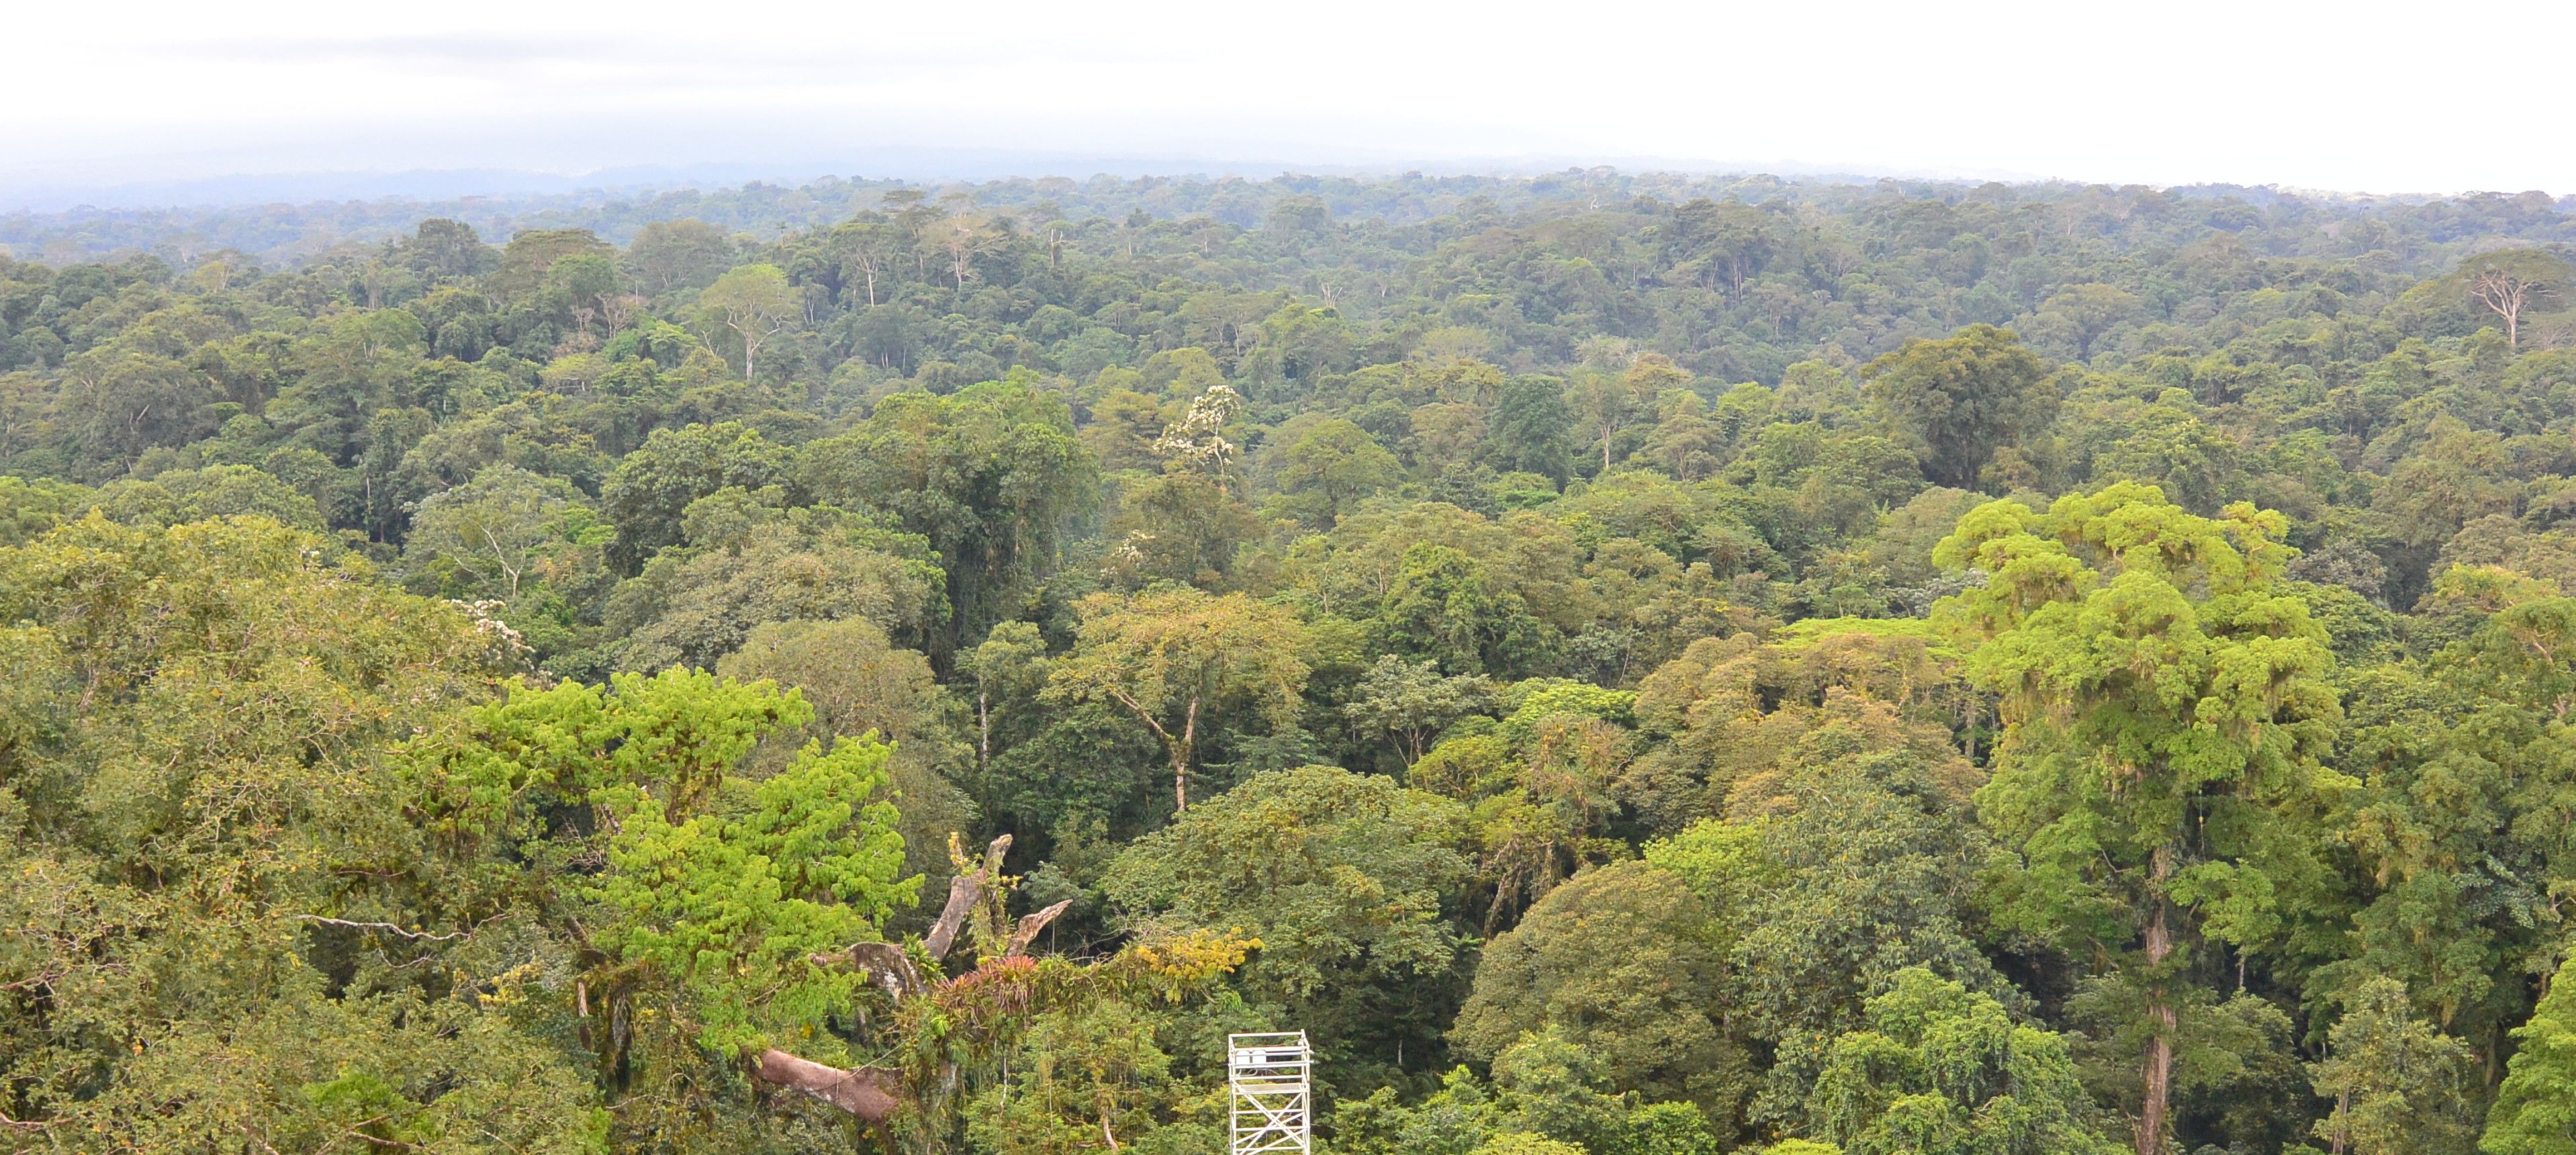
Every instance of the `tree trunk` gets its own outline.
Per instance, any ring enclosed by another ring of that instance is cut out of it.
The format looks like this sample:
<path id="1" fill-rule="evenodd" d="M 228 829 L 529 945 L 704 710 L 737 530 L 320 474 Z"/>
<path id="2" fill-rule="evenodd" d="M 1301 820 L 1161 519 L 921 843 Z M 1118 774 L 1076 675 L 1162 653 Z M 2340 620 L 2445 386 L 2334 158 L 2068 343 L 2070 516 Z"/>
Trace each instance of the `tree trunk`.
<path id="1" fill-rule="evenodd" d="M 1198 701 L 1194 698 L 1190 703 L 1183 734 L 1176 739 L 1152 713 L 1131 696 L 1111 689 L 1109 696 L 1127 709 L 1150 729 L 1165 748 L 1174 775 L 1176 812 L 1185 812 L 1187 804 L 1186 784 L 1188 765 L 1194 749 L 1194 735 Z"/>
<path id="2" fill-rule="evenodd" d="M 1183 732 L 1179 741 L 1171 747 L 1175 780 L 1176 814 L 1185 812 L 1187 807 L 1186 785 L 1189 759 L 1194 750 L 1196 720 L 1199 710 L 1199 702 L 1194 697 L 1188 705 Z"/>
<path id="3" fill-rule="evenodd" d="M 2143 1069 L 2143 1100 L 2137 1147 L 2139 1155 L 2163 1155 L 2173 1055 L 2171 1033 L 2177 1026 L 2177 1013 L 2160 984 L 2150 992 L 2149 1013 L 2157 1031 L 2148 1044 Z"/>
<path id="4" fill-rule="evenodd" d="M 2162 975 L 2155 975 L 2148 992 L 2148 1012 L 2154 1032 L 2147 1046 L 2142 1069 L 2142 1101 L 2136 1148 L 2138 1155 L 2164 1155 L 2173 1059 L 2173 1037 L 2179 1020 Z M 2173 945 L 2164 890 L 2173 870 L 2170 848 L 2158 847 L 2152 855 L 2150 913 L 2145 935 L 2145 956 L 2150 969 L 2159 968 L 2172 955 Z"/>

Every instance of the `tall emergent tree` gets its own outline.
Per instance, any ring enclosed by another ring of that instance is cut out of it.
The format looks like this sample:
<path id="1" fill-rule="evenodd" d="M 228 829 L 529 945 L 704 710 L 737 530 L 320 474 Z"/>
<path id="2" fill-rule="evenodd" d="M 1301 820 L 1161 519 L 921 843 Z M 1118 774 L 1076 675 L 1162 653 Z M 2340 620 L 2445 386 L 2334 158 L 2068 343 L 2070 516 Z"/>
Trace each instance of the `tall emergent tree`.
<path id="1" fill-rule="evenodd" d="M 772 264 L 753 264 L 729 271 L 700 293 L 699 301 L 712 318 L 737 334 L 744 347 L 744 380 L 754 380 L 758 352 L 766 341 L 784 331 L 797 319 L 797 297 L 784 272 Z"/>
<path id="2" fill-rule="evenodd" d="M 1869 398 L 1887 424 L 1916 447 L 1925 477 L 1937 485 L 1975 489 L 1979 471 L 1996 452 L 2047 426 L 2059 401 L 2049 382 L 2047 366 L 2009 330 L 1981 324 L 1970 326 L 1943 340 L 1913 340 L 1867 364 L 1861 371 Z"/>
<path id="3" fill-rule="evenodd" d="M 2326 632 L 2277 583 L 2294 552 L 2282 543 L 2287 519 L 2240 502 L 2215 519 L 2187 514 L 2152 487 L 2121 482 L 2094 494 L 2064 496 L 2043 513 L 2007 500 L 1973 510 L 1934 552 L 1939 564 L 1984 575 L 1984 586 L 1942 601 L 1940 611 L 1983 643 L 1970 658 L 1970 673 L 1998 695 L 2006 729 L 1992 781 L 1977 795 L 1982 816 L 1999 838 L 2022 851 L 2020 874 L 2000 891 L 2002 923 L 2051 939 L 2076 958 L 2100 960 L 2098 981 L 2117 987 L 2140 1046 L 2135 1150 L 2150 1155 L 2165 1151 L 2177 1049 L 2204 991 L 2193 991 L 2193 940 L 2217 940 L 2249 953 L 2274 941 L 2301 884 L 2314 875 L 2308 832 L 2319 801 L 2350 782 L 2319 764 L 2338 717 Z"/>
<path id="4" fill-rule="evenodd" d="M 2539 312 L 2563 303 L 2572 279 L 2576 279 L 2576 268 L 2554 254 L 2534 249 L 2512 249 L 2479 255 L 2464 263 L 2456 275 L 2471 300 L 2503 321 L 2509 346 L 2518 348 L 2520 325 L 2526 313 Z"/>
<path id="5" fill-rule="evenodd" d="M 818 500 L 851 509 L 878 509 L 892 516 L 901 529 L 928 537 L 945 571 L 951 616 L 931 649 L 940 660 L 1019 611 L 1012 600 L 1054 567 L 1056 550 L 1075 517 L 1097 500 L 1096 462 L 1074 437 L 1072 416 L 1061 398 L 1018 384 L 984 383 L 947 397 L 905 392 L 885 399 L 856 431 L 806 446 L 794 479 Z"/>
<path id="6" fill-rule="evenodd" d="M 1098 594 L 1082 603 L 1084 620 L 1077 649 L 1054 667 L 1048 694 L 1065 702 L 1112 702 L 1144 724 L 1164 748 L 1172 771 L 1176 811 L 1188 810 L 1188 784 L 1212 707 L 1231 701 L 1267 718 L 1274 728 L 1294 726 L 1309 669 L 1299 655 L 1306 648 L 1301 630 L 1291 613 L 1240 594 L 1213 596 L 1185 586 L 1150 591 L 1127 598 Z"/>

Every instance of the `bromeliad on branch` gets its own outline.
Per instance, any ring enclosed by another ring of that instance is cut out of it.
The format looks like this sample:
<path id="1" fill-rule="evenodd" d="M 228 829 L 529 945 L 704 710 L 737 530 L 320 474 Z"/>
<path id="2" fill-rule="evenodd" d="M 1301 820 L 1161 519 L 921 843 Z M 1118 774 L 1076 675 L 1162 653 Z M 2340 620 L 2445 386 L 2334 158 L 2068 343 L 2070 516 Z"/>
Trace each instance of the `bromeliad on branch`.
<path id="1" fill-rule="evenodd" d="M 861 941 L 839 952 L 810 956 L 816 966 L 850 966 L 861 971 L 901 1007 L 932 994 L 970 987 L 992 986 L 991 977 L 1026 970 L 1025 950 L 1042 930 L 1072 904 L 1069 899 L 1023 917 L 1002 943 L 986 926 L 997 921 L 1015 879 L 1001 873 L 1002 861 L 1013 840 L 1007 833 L 994 839 L 975 868 L 969 870 L 952 834 L 951 854 L 960 864 L 940 916 L 918 946 L 918 954 L 935 969 L 954 948 L 970 917 L 983 910 L 997 917 L 974 926 L 980 950 L 1000 946 L 1000 953 L 984 956 L 976 969 L 953 979 L 929 982 L 913 953 L 896 944 Z M 759 1054 L 753 1072 L 764 1081 L 794 1089 L 876 1126 L 888 1122 L 900 1108 L 918 1101 L 925 1088 L 905 1070 L 870 1066 L 846 1069 L 815 1063 L 774 1047 Z M 956 1085 L 956 1063 L 942 1064 L 935 1081 L 943 1096 Z"/>
<path id="2" fill-rule="evenodd" d="M 967 1069 L 1000 1054 L 1013 1044 L 1030 1019 L 1051 1007 L 1137 992 L 1175 1001 L 1241 964 L 1250 944 L 1233 937 L 1190 936 L 1137 942 L 1108 959 L 1091 962 L 1029 956 L 1030 945 L 1072 904 L 1070 899 L 1009 921 L 1006 899 L 1018 880 L 1001 872 L 1012 837 L 994 838 L 977 862 L 963 853 L 952 836 L 951 855 L 958 867 L 941 913 L 927 934 L 911 947 L 868 941 L 807 960 L 818 967 L 854 967 L 894 1002 L 895 1063 L 841 1068 L 811 1061 L 777 1047 L 766 1048 L 751 1063 L 757 1077 L 848 1113 L 874 1129 L 935 1134 L 949 1116 Z M 961 943 L 970 940 L 978 958 L 974 969 L 943 978 L 940 965 Z"/>

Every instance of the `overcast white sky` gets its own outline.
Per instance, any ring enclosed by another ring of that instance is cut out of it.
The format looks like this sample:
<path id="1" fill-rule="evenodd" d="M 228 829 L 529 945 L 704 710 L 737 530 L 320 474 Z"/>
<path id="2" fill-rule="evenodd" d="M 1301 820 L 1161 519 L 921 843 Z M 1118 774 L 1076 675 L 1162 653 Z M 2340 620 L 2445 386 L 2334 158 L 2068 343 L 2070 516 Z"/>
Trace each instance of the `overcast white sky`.
<path id="1" fill-rule="evenodd" d="M 503 168 L 574 174 L 612 166 L 811 162 L 890 148 L 948 148 L 1095 157 L 1411 167 L 1498 161 L 1688 165 L 2176 183 L 2217 181 L 2379 192 L 2576 191 L 2576 158 L 2558 118 L 2576 4 L 2495 9 L 2260 2 L 1689 3 L 1509 5 L 1298 0 L 1288 3 L 554 3 L 532 2 L 116 4 L 31 0 L 12 16 L 9 61 L 0 68 L 0 185 L 110 183 L 252 173 Z"/>

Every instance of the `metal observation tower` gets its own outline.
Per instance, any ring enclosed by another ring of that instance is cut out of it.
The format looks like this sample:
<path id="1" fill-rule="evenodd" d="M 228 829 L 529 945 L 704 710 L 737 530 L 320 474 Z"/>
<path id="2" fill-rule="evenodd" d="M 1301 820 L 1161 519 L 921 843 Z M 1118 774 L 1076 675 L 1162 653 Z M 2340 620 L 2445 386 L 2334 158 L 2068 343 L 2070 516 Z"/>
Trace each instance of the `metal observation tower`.
<path id="1" fill-rule="evenodd" d="M 1231 1155 L 1311 1155 L 1311 1051 L 1304 1031 L 1229 1035 L 1229 1080 L 1231 1103 Z"/>

